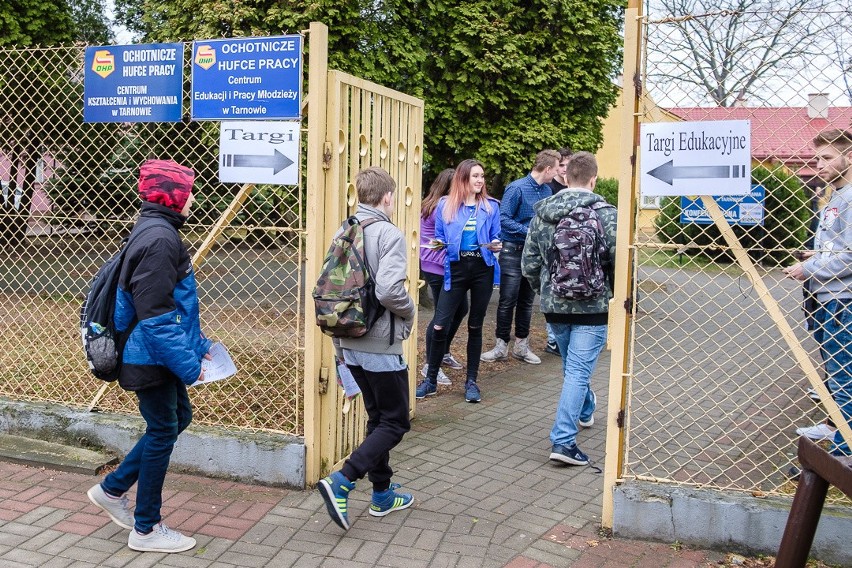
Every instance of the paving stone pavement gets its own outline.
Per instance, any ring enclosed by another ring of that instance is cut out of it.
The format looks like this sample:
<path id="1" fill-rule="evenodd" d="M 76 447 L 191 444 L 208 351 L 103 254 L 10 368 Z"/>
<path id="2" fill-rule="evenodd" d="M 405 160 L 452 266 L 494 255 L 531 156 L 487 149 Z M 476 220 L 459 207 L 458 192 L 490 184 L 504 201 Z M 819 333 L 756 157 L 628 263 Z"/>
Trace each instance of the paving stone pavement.
<path id="1" fill-rule="evenodd" d="M 535 366 L 516 361 L 480 368 L 483 402 L 469 405 L 455 386 L 419 404 L 413 428 L 391 457 L 396 480 L 416 497 L 413 507 L 378 519 L 367 514 L 370 483 L 361 481 L 350 499 L 350 530 L 345 532 L 329 520 L 321 497 L 314 489 L 302 491 L 256 486 L 173 473 L 166 476 L 164 522 L 197 538 L 198 547 L 182 554 L 137 553 L 126 546 L 127 534 L 89 503 L 84 492 L 100 478 L 0 462 L 0 567 L 82 568 L 87 567 L 138 568 L 161 566 L 200 568 L 303 567 L 500 568 L 593 567 L 692 567 L 718 565 L 724 554 L 658 543 L 606 538 L 599 534 L 602 476 L 590 467 L 556 466 L 548 462 L 548 435 L 561 386 L 560 359 L 543 353 L 543 364 Z M 579 445 L 602 468 L 605 439 L 604 417 L 607 400 L 608 355 L 605 351 L 592 381 L 598 396 L 597 424 L 579 433 Z M 449 375 L 460 380 L 460 370 Z"/>

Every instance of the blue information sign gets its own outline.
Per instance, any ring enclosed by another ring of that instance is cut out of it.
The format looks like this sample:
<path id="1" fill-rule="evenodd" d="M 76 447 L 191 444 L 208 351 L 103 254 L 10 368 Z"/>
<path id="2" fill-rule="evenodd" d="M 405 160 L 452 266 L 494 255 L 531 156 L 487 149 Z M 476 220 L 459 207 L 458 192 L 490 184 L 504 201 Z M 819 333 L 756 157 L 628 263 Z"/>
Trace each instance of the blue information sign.
<path id="1" fill-rule="evenodd" d="M 742 196 L 716 196 L 715 199 L 730 225 L 763 225 L 764 217 L 765 188 L 760 185 L 752 184 L 750 194 Z M 701 199 L 681 196 L 681 212 L 680 223 L 714 224 L 706 210 Z"/>
<path id="2" fill-rule="evenodd" d="M 296 120 L 301 118 L 302 54 L 302 38 L 299 34 L 289 36 L 196 41 L 193 45 L 191 116 L 193 120 L 250 120 L 254 119 L 271 120 Z"/>
<path id="3" fill-rule="evenodd" d="M 84 96 L 84 122 L 176 122 L 181 120 L 182 101 L 183 47 L 182 43 L 86 47 L 85 55 Z"/>

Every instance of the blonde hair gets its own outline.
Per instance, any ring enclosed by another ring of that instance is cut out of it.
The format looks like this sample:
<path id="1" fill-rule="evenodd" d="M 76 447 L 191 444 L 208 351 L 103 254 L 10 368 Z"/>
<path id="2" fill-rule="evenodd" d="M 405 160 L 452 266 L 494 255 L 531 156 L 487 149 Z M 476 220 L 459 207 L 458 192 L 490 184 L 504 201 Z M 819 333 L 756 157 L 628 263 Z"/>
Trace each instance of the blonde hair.
<path id="1" fill-rule="evenodd" d="M 548 167 L 556 167 L 562 159 L 560 153 L 555 150 L 547 149 L 539 152 L 536 156 L 533 171 L 538 172 L 544 171 Z"/>

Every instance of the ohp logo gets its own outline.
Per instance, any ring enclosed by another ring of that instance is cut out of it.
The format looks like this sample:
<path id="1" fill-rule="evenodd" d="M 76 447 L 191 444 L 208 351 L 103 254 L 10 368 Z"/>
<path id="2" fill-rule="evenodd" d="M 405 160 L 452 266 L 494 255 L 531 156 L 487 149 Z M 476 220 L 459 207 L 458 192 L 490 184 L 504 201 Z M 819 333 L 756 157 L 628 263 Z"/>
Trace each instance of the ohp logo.
<path id="1" fill-rule="evenodd" d="M 196 64 L 206 70 L 215 64 L 216 60 L 216 51 L 211 46 L 205 45 L 200 45 L 197 50 L 195 60 Z"/>
<path id="2" fill-rule="evenodd" d="M 114 56 L 107 50 L 95 51 L 92 67 L 92 70 L 97 74 L 103 78 L 105 78 L 112 73 L 115 69 Z"/>

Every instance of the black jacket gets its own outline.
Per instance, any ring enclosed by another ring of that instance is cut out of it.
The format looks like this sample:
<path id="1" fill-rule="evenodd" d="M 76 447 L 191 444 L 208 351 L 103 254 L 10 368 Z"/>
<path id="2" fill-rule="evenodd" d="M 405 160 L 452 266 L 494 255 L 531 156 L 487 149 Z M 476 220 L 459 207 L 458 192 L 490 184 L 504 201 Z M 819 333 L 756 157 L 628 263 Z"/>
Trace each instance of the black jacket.
<path id="1" fill-rule="evenodd" d="M 148 228 L 129 244 L 120 275 L 116 301 L 115 322 L 117 331 L 124 331 L 132 327 L 123 351 L 123 364 L 118 383 L 126 390 L 135 391 L 155 386 L 175 376 L 187 385 L 193 383 L 200 374 L 202 357 L 209 349 L 212 342 L 204 337 L 200 329 L 197 289 L 189 254 L 178 233 L 186 218 L 164 206 L 145 202 L 133 231 L 136 232 L 150 224 L 159 225 Z"/>

